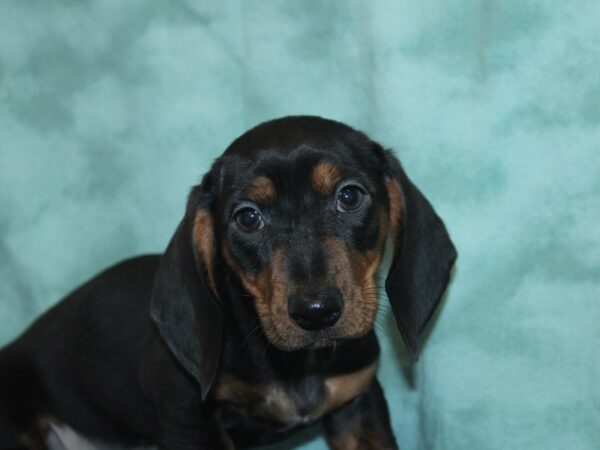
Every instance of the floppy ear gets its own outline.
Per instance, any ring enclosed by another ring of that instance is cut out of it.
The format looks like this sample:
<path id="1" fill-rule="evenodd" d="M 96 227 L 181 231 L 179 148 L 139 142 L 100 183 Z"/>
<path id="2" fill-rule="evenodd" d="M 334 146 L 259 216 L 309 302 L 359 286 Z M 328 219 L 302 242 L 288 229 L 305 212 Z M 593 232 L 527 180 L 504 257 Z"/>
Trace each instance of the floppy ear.
<path id="1" fill-rule="evenodd" d="M 386 154 L 390 169 L 386 181 L 390 205 L 390 220 L 394 243 L 394 253 L 391 266 L 385 285 L 395 318 L 408 351 L 414 358 L 418 357 L 419 346 L 421 335 L 439 303 L 449 281 L 450 271 L 457 256 L 455 248 L 442 221 L 428 201 L 406 175 L 397 159 L 388 150 Z"/>
<path id="2" fill-rule="evenodd" d="M 211 197 L 211 177 L 208 173 L 200 186 L 195 187 L 190 194 L 185 215 L 180 223 L 163 256 L 156 276 L 151 304 L 151 314 L 158 326 L 159 332 L 169 348 L 186 370 L 194 376 L 200 385 L 203 401 L 206 397 L 217 374 L 221 350 L 223 315 L 219 302 L 214 275 L 215 253 L 215 241 L 213 217 L 210 211 Z"/>

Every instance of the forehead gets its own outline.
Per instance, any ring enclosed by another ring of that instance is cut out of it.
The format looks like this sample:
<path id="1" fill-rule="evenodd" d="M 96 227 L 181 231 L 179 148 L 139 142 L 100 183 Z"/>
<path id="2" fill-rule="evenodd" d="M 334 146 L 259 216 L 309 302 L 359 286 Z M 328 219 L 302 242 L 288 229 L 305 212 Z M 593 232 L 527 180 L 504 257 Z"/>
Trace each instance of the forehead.
<path id="1" fill-rule="evenodd" d="M 225 168 L 226 179 L 230 185 L 240 188 L 247 188 L 249 183 L 255 186 L 264 186 L 267 178 L 279 189 L 294 189 L 302 187 L 311 187 L 322 190 L 328 182 L 336 183 L 344 178 L 369 178 L 370 171 L 353 158 L 346 155 L 342 156 L 326 152 L 310 151 L 302 148 L 300 151 L 284 154 L 270 150 L 265 150 L 258 159 L 238 159 L 227 164 Z"/>
<path id="2" fill-rule="evenodd" d="M 223 158 L 223 185 L 231 187 L 233 191 L 247 189 L 251 185 L 264 190 L 272 187 L 282 192 L 313 187 L 322 193 L 327 193 L 332 185 L 343 179 L 354 178 L 368 183 L 378 172 L 382 156 L 378 154 L 378 147 L 364 135 L 344 125 L 322 119 L 302 118 L 290 118 L 266 123 L 249 131 L 236 140 L 226 151 Z M 272 186 L 268 186 L 267 179 L 271 182 Z"/>

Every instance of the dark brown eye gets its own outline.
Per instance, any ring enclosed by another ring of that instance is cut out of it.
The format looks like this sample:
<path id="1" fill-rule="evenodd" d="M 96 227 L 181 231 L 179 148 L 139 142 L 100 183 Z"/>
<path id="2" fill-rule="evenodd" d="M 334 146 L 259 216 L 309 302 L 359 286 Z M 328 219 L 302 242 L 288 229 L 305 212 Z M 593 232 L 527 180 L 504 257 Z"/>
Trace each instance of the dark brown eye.
<path id="1" fill-rule="evenodd" d="M 247 207 L 242 209 L 236 213 L 235 218 L 236 222 L 242 230 L 247 231 L 254 231 L 259 229 L 263 227 L 264 223 L 263 219 L 259 211 L 253 208 Z"/>
<path id="2" fill-rule="evenodd" d="M 359 210 L 363 206 L 364 202 L 364 193 L 362 189 L 356 186 L 347 186 L 339 191 L 337 199 L 337 210 L 343 212 L 353 212 Z"/>

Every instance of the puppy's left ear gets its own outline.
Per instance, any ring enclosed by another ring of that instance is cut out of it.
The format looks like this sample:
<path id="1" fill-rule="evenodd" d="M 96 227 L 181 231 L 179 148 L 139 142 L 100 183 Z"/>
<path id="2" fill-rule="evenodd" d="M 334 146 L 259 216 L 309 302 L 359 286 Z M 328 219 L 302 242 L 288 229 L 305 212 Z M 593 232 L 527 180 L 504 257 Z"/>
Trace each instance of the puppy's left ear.
<path id="1" fill-rule="evenodd" d="M 169 348 L 181 364 L 199 382 L 203 400 L 205 399 L 215 378 L 220 361 L 223 321 L 223 313 L 219 302 L 214 273 L 216 249 L 214 223 L 211 207 L 213 195 L 212 176 L 210 173 L 205 176 L 201 185 L 194 188 L 189 197 L 185 215 L 180 223 L 163 256 L 156 276 L 151 304 L 151 314 L 158 326 L 159 332 Z"/>
<path id="2" fill-rule="evenodd" d="M 428 201 L 406 175 L 400 164 L 391 152 L 387 151 L 388 173 L 386 179 L 386 183 L 390 205 L 390 220 L 394 243 L 394 253 L 391 266 L 385 285 L 395 318 L 406 346 L 413 358 L 418 357 L 420 339 L 424 330 L 440 301 L 449 281 L 451 268 L 457 256 L 456 250 L 442 221 Z"/>

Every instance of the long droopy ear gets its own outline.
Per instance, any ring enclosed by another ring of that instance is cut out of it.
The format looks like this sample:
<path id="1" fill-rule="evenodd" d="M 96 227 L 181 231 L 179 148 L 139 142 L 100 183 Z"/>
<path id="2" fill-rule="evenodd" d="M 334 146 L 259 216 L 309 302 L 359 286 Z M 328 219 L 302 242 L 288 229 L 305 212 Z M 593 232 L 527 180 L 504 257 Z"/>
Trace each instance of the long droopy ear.
<path id="1" fill-rule="evenodd" d="M 151 314 L 158 327 L 160 333 L 169 348 L 182 365 L 199 382 L 203 399 L 205 399 L 215 378 L 220 361 L 223 321 L 223 313 L 219 302 L 214 273 L 216 249 L 214 223 L 211 207 L 213 195 L 212 178 L 210 173 L 205 176 L 201 185 L 194 188 L 189 197 L 186 212 L 167 248 L 162 258 L 155 280 L 153 295 L 151 302 Z"/>
<path id="2" fill-rule="evenodd" d="M 389 273 L 385 285 L 395 318 L 408 351 L 414 358 L 418 357 L 420 339 L 424 330 L 440 301 L 449 281 L 451 268 L 458 255 L 442 221 L 428 201 L 406 175 L 397 159 L 388 150 L 387 157 L 390 170 L 386 179 L 386 183 L 390 202 L 390 220 L 394 243 L 394 253 Z"/>

